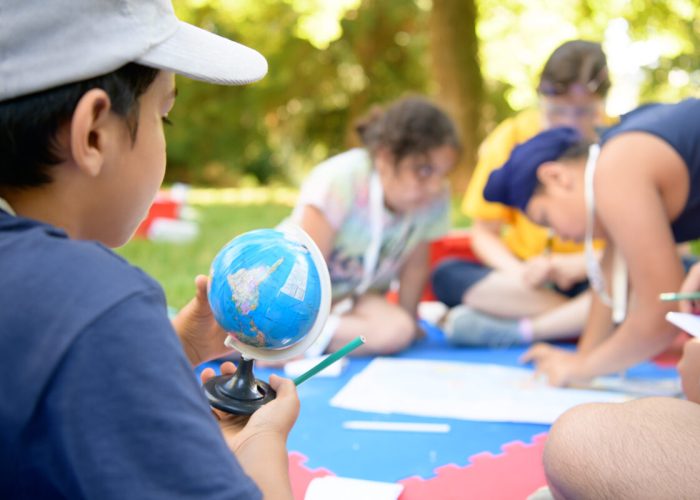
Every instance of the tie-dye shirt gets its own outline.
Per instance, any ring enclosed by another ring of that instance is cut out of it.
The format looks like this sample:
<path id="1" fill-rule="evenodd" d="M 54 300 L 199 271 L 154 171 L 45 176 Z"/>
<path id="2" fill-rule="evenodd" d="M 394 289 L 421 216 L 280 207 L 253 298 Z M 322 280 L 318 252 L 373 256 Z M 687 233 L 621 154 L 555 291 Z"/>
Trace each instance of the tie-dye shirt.
<path id="1" fill-rule="evenodd" d="M 349 295 L 355 291 L 363 279 L 365 254 L 372 238 L 372 228 L 370 198 L 370 182 L 373 171 L 371 159 L 367 150 L 357 148 L 333 157 L 316 166 L 303 184 L 299 198 L 291 219 L 299 223 L 302 207 L 309 205 L 318 208 L 336 231 L 334 247 L 328 259 L 334 301 Z M 393 213 L 382 207 L 382 241 L 378 262 L 370 290 L 384 293 L 398 276 L 402 263 L 419 242 L 434 240 L 444 235 L 449 230 L 449 191 L 446 187 L 442 195 L 429 205 L 407 216 Z"/>

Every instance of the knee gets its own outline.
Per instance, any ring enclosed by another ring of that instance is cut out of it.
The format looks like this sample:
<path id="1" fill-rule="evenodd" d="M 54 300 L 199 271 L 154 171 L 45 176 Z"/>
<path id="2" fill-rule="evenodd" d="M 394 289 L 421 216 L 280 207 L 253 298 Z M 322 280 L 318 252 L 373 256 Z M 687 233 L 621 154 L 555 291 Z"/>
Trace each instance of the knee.
<path id="1" fill-rule="evenodd" d="M 410 346 L 415 336 L 415 321 L 402 309 L 397 309 L 394 314 L 387 315 L 387 318 L 379 324 L 377 330 L 382 332 L 382 334 L 367 338 L 368 345 L 375 355 L 388 355 L 397 353 L 402 351 Z"/>
<path id="2" fill-rule="evenodd" d="M 585 497 L 591 493 L 590 485 L 586 485 L 586 481 L 582 471 L 592 472 L 604 457 L 600 456 L 600 449 L 596 450 L 601 441 L 598 432 L 601 428 L 601 414 L 607 405 L 601 404 L 587 404 L 572 408 L 557 419 L 550 430 L 543 454 L 543 461 L 546 478 L 555 498 L 578 498 Z"/>

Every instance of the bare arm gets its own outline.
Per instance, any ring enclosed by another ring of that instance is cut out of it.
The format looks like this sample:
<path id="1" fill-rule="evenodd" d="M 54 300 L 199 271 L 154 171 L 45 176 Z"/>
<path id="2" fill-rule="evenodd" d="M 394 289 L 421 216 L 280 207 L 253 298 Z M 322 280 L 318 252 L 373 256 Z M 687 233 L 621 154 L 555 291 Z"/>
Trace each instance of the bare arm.
<path id="1" fill-rule="evenodd" d="M 567 290 L 577 283 L 586 279 L 586 260 L 584 252 L 575 252 L 573 253 L 555 253 L 550 256 L 552 269 L 552 279 L 562 290 Z"/>
<path id="2" fill-rule="evenodd" d="M 620 248 L 628 267 L 633 300 L 629 304 L 627 317 L 611 336 L 583 357 L 581 364 L 581 374 L 587 378 L 604 373 L 616 372 L 648 359 L 664 350 L 676 335 L 676 329 L 665 320 L 665 314 L 676 306 L 662 302 L 658 299 L 660 292 L 679 289 L 683 278 L 683 270 L 677 254 L 669 220 L 677 215 L 675 204 L 687 197 L 687 169 L 678 155 L 664 142 L 647 134 L 627 134 L 611 141 L 600 158 L 595 187 L 599 216 L 613 244 Z M 625 185 L 624 193 L 619 189 Z M 669 181 L 667 188 L 663 183 Z"/>
<path id="3" fill-rule="evenodd" d="M 417 307 L 428 279 L 430 270 L 428 261 L 429 253 L 429 244 L 426 242 L 420 242 L 412 251 L 402 266 L 400 274 L 399 305 L 415 319 L 417 318 Z"/>
<path id="4" fill-rule="evenodd" d="M 293 499 L 288 471 L 288 455 L 286 447 L 287 436 L 299 413 L 299 401 L 293 381 L 272 375 L 269 382 L 277 392 L 277 397 L 254 413 L 241 429 L 241 420 L 235 417 L 229 421 L 224 420 L 220 422 L 222 431 L 229 446 L 245 471 L 257 484 L 266 500 L 289 500 Z"/>
<path id="5" fill-rule="evenodd" d="M 584 329 L 578 343 L 577 348 L 580 353 L 588 353 L 603 342 L 613 331 L 612 313 L 611 308 L 604 304 L 596 292 L 593 290 L 589 316 Z M 608 283 L 610 282 L 612 262 L 613 248 L 609 244 L 604 251 L 601 263 L 601 267 L 604 275 Z"/>
<path id="6" fill-rule="evenodd" d="M 520 271 L 522 264 L 520 260 L 508 249 L 502 241 L 500 236 L 500 232 L 502 224 L 498 222 L 475 220 L 472 229 L 472 248 L 479 259 L 486 265 L 495 269 L 507 271 Z"/>
<path id="7" fill-rule="evenodd" d="M 700 290 L 700 263 L 696 263 L 691 268 L 686 277 L 680 290 L 682 292 L 694 292 Z M 698 314 L 700 311 L 700 300 L 685 300 L 680 303 L 680 310 L 687 313 L 694 313 Z"/>
<path id="8" fill-rule="evenodd" d="M 554 386 L 586 381 L 596 376 L 620 371 L 650 358 L 664 350 L 672 341 L 676 334 L 676 329 L 665 320 L 665 314 L 676 306 L 661 302 L 658 297 L 660 292 L 678 289 L 682 281 L 683 271 L 668 222 L 678 216 L 685 203 L 689 181 L 687 169 L 676 152 L 660 139 L 641 133 L 629 133 L 610 141 L 601 154 L 595 180 L 597 214 L 608 240 L 604 265 L 609 269 L 613 245 L 619 248 L 628 267 L 632 297 L 628 304 L 628 315 L 624 322 L 609 335 L 610 313 L 596 297 L 579 350 L 575 353 L 544 344 L 537 344 L 522 356 L 522 361 L 535 361 L 537 371 L 543 373 Z"/>
<path id="9" fill-rule="evenodd" d="M 695 338 L 685 343 L 682 359 L 677 367 L 681 375 L 682 385 L 685 394 L 689 401 L 700 403 L 700 339 Z"/>
<path id="10" fill-rule="evenodd" d="M 261 491 L 266 500 L 292 500 L 293 496 L 288 471 L 288 456 L 286 445 L 288 435 L 298 416 L 299 410 L 299 401 L 295 386 L 291 380 L 281 378 L 273 374 L 270 378 L 270 384 L 277 393 L 277 397 L 259 409 L 249 417 L 240 416 L 212 410 L 219 423 L 220 428 L 227 445 L 245 471 L 253 480 Z M 229 375 L 235 373 L 235 366 L 229 362 L 221 364 L 221 373 Z M 213 368 L 206 368 L 201 375 L 201 381 L 205 382 L 215 376 Z"/>
<path id="11" fill-rule="evenodd" d="M 334 241 L 337 233 L 328 220 L 318 208 L 310 205 L 305 205 L 302 210 L 299 225 L 305 230 L 318 246 L 325 259 L 328 259 L 333 249 Z"/>

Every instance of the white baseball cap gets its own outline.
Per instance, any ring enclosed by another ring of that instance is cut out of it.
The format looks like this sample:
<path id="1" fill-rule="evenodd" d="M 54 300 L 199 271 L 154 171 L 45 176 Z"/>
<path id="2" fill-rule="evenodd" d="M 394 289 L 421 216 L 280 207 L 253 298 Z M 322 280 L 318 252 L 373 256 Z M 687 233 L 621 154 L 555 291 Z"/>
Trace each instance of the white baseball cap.
<path id="1" fill-rule="evenodd" d="M 267 62 L 263 56 L 252 49 L 179 20 L 175 15 L 170 0 L 0 0 L 0 101 L 107 74 L 131 62 L 159 69 L 168 70 L 197 80 L 226 85 L 246 84 L 262 78 L 267 73 Z"/>

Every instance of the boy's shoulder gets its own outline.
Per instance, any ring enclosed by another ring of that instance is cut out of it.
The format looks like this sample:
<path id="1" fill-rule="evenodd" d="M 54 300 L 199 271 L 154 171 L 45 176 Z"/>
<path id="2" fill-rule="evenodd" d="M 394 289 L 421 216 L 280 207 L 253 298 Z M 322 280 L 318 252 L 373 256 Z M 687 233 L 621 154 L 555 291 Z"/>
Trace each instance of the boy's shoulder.
<path id="1" fill-rule="evenodd" d="M 19 217 L 10 217 L 3 214 L 0 218 L 0 260 L 3 264 L 4 286 L 0 293 L 0 319 L 14 307 L 27 311 L 27 318 L 40 316 L 55 317 L 54 323 L 65 322 L 82 315 L 86 321 L 89 316 L 100 314 L 112 305 L 135 293 L 146 291 L 160 290 L 159 285 L 142 271 L 132 266 L 121 257 L 99 243 L 72 240 L 60 229 L 32 220 Z"/>
<path id="2" fill-rule="evenodd" d="M 0 361 L 9 373 L 19 373 L 31 366 L 34 384 L 16 398 L 17 408 L 13 418 L 29 418 L 27 414 L 43 385 L 83 333 L 104 318 L 118 322 L 112 315 L 137 315 L 145 312 L 126 308 L 126 304 L 148 307 L 155 315 L 160 308 L 162 316 L 166 317 L 165 302 L 162 290 L 151 278 L 99 243 L 71 240 L 62 230 L 33 220 L 10 216 L 0 211 L 0 262 L 2 267 L 3 285 L 0 289 Z M 3 380 L 0 389 L 13 386 L 13 380 Z"/>

